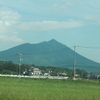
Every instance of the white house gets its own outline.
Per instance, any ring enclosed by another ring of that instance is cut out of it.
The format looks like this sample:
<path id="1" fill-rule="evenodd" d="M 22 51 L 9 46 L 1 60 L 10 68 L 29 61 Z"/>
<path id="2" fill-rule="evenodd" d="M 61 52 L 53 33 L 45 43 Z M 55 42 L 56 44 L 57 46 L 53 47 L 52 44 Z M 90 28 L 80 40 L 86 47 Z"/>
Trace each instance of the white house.
<path id="1" fill-rule="evenodd" d="M 33 68 L 32 75 L 40 75 L 41 74 L 41 70 L 38 68 Z"/>

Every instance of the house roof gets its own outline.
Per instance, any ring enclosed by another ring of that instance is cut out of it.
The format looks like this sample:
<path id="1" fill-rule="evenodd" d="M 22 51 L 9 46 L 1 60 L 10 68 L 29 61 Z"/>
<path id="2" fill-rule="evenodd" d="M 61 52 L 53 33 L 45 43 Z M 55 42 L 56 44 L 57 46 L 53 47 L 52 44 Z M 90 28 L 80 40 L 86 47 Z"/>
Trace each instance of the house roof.
<path id="1" fill-rule="evenodd" d="M 39 70 L 41 69 L 37 68 L 32 69 L 35 71 L 41 71 Z"/>

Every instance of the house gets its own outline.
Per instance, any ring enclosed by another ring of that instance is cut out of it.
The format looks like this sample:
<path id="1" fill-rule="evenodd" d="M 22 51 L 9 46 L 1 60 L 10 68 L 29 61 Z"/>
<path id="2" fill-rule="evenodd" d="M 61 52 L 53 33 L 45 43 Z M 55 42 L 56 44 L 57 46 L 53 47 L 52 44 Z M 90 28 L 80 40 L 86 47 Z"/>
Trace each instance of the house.
<path id="1" fill-rule="evenodd" d="M 38 68 L 33 68 L 33 75 L 40 75 L 41 74 L 41 70 Z"/>
<path id="2" fill-rule="evenodd" d="M 78 74 L 73 75 L 76 77 L 74 78 L 79 78 L 81 76 Z"/>
<path id="3" fill-rule="evenodd" d="M 41 70 L 39 68 L 31 67 L 29 71 L 30 71 L 31 75 L 41 75 Z"/>
<path id="4" fill-rule="evenodd" d="M 57 73 L 58 76 L 67 76 L 67 74 L 65 73 Z"/>
<path id="5" fill-rule="evenodd" d="M 88 73 L 87 78 L 90 79 L 99 79 L 100 81 L 100 73 Z"/>
<path id="6" fill-rule="evenodd" d="M 48 73 L 44 73 L 44 76 L 50 76 L 50 74 Z"/>

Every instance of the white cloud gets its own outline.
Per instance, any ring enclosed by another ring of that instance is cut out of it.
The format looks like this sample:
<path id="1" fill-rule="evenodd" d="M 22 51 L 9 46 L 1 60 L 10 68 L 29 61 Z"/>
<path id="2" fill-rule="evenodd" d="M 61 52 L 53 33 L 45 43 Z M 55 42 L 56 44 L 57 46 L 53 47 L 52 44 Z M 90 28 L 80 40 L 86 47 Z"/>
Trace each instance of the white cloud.
<path id="1" fill-rule="evenodd" d="M 2 21 L 6 21 L 10 23 L 14 23 L 19 20 L 21 16 L 16 12 L 13 11 L 5 7 L 1 7 L 3 8 L 0 8 L 0 18 Z"/>
<path id="2" fill-rule="evenodd" d="M 0 10 L 0 34 L 9 33 L 13 33 L 14 32 L 15 34 L 14 30 L 15 32 L 15 27 L 17 23 L 18 23 L 21 16 L 16 12 L 13 11 L 5 7 L 1 7 Z"/>
<path id="3" fill-rule="evenodd" d="M 22 43 L 24 41 L 16 36 L 10 36 L 10 37 L 6 35 L 0 35 L 0 42 L 17 42 Z"/>
<path id="4" fill-rule="evenodd" d="M 62 29 L 66 28 L 64 29 L 68 28 L 72 28 L 79 27 L 85 24 L 83 23 L 85 22 L 81 21 L 69 20 L 68 22 L 64 22 L 54 21 L 43 21 L 29 22 L 22 22 L 18 25 L 19 29 L 26 30 L 30 30 L 43 31 L 51 30 L 58 29 Z"/>
<path id="5" fill-rule="evenodd" d="M 1 8 L 0 9 L 0 34 L 5 34 L 3 33 L 7 34 L 7 33 L 11 34 L 18 33 L 15 31 L 24 30 L 33 30 L 40 31 L 53 30 L 57 29 L 70 28 L 79 27 L 83 25 L 83 22 L 81 21 L 69 20 L 68 22 L 64 22 L 63 20 L 63 22 L 57 21 L 44 21 L 28 22 L 21 22 L 19 21 L 21 16 L 16 12 L 13 11 L 7 8 L 3 7 Z"/>
<path id="6" fill-rule="evenodd" d="M 91 21 L 91 22 L 96 24 L 99 25 L 100 25 L 100 20 L 98 16 L 86 16 L 84 17 L 87 21 Z"/>

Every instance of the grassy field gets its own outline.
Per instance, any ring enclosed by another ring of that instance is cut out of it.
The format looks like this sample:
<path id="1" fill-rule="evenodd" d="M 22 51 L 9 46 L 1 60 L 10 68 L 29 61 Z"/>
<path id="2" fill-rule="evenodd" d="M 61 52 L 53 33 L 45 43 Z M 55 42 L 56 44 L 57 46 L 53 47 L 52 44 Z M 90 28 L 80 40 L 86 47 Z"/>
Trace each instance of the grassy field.
<path id="1" fill-rule="evenodd" d="M 20 78 L 22 79 L 7 77 L 0 77 L 0 100 L 100 100 L 100 84 L 99 82 L 87 81 L 81 81 L 75 80 L 77 81 L 69 80 L 58 80 L 42 79 L 34 79 Z"/>

